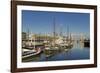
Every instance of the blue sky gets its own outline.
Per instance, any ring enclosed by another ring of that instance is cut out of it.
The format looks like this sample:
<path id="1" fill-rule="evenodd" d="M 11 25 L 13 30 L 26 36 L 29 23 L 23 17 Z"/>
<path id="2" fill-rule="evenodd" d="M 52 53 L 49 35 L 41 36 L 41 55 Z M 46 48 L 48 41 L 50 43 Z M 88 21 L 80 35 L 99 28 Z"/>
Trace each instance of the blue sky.
<path id="1" fill-rule="evenodd" d="M 53 26 L 54 20 L 55 18 L 55 23 L 57 27 L 58 30 L 61 26 L 62 28 L 62 32 L 67 32 L 67 28 L 69 25 L 69 29 L 70 33 L 88 33 L 89 35 L 90 31 L 90 14 L 88 13 L 76 13 L 72 12 L 74 13 L 68 12 L 52 12 L 48 11 L 50 12 L 46 11 L 36 11 L 26 10 L 22 10 L 22 30 L 23 32 L 27 32 L 28 30 L 28 28 L 31 32 L 36 33 L 52 33 L 53 31 Z"/>

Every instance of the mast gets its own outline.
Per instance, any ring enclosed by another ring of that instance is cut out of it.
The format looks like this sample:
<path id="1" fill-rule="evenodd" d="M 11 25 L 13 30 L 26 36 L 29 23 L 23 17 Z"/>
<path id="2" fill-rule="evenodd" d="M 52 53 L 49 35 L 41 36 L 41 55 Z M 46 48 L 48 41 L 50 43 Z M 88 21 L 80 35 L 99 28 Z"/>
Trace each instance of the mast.
<path id="1" fill-rule="evenodd" d="M 35 34 L 34 36 L 34 50 L 35 48 Z"/>
<path id="2" fill-rule="evenodd" d="M 71 34 L 70 32 L 70 44 L 72 40 Z"/>
<path id="3" fill-rule="evenodd" d="M 30 34 L 30 41 L 32 47 L 32 31 Z"/>
<path id="4" fill-rule="evenodd" d="M 53 41 L 53 47 L 55 45 L 55 41 L 56 33 L 56 27 L 55 20 L 55 16 L 53 19 L 53 38 L 54 36 Z"/>
<path id="5" fill-rule="evenodd" d="M 29 29 L 28 27 L 27 33 L 27 37 L 28 47 L 29 45 Z"/>
<path id="6" fill-rule="evenodd" d="M 63 28 L 62 30 L 62 25 L 61 23 L 59 29 L 60 27 L 60 36 L 63 36 L 62 32 Z"/>
<path id="7" fill-rule="evenodd" d="M 69 25 L 67 25 L 67 41 L 69 41 Z"/>

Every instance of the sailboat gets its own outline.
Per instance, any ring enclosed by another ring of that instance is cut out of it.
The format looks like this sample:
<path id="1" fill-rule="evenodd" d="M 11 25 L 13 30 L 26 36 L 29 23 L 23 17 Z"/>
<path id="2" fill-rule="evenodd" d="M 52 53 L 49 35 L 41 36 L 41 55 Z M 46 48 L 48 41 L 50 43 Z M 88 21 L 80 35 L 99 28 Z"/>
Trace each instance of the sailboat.
<path id="1" fill-rule="evenodd" d="M 24 48 L 28 50 L 27 51 L 23 50 L 22 55 L 22 59 L 27 58 L 33 56 L 34 56 L 41 53 L 41 51 L 42 51 L 40 47 L 36 48 L 35 45 L 36 47 L 35 40 L 35 35 L 33 40 L 32 36 L 32 32 L 30 35 L 28 33 L 28 46 L 27 46 Z M 33 43 L 34 40 L 34 45 Z"/>

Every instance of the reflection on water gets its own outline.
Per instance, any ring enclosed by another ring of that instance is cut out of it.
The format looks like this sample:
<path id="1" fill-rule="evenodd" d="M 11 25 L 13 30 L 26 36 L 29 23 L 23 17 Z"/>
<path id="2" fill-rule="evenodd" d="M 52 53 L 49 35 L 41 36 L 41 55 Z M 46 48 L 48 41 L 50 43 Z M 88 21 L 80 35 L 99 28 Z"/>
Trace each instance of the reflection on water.
<path id="1" fill-rule="evenodd" d="M 90 57 L 90 48 L 88 47 L 84 47 L 84 44 L 80 42 L 74 42 L 74 43 L 73 47 L 60 50 L 46 51 L 44 51 L 37 55 L 33 56 L 23 59 L 22 58 L 22 62 L 32 62 L 45 61 L 54 61 L 67 60 L 78 60 L 89 59 Z"/>

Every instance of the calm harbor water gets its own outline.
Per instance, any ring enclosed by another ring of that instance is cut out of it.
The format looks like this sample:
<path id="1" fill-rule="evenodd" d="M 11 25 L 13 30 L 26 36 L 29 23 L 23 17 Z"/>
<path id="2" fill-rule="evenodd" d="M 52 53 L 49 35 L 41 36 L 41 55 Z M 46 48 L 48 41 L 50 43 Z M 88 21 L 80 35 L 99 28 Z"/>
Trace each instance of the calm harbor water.
<path id="1" fill-rule="evenodd" d="M 75 42 L 72 48 L 68 48 L 58 51 L 60 50 L 56 51 L 58 50 L 55 50 L 49 53 L 49 57 L 47 53 L 43 52 L 38 55 L 34 56 L 32 56 L 28 58 L 23 59 L 22 62 L 33 62 L 46 61 L 55 61 L 68 60 L 78 60 L 89 59 L 90 57 L 90 48 L 88 47 L 84 47 L 84 44 L 83 43 L 79 43 Z"/>

